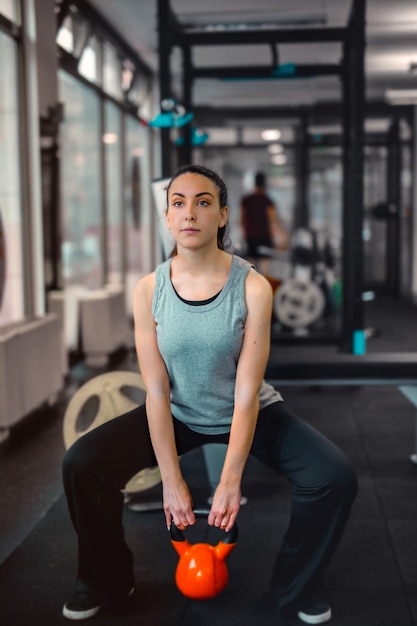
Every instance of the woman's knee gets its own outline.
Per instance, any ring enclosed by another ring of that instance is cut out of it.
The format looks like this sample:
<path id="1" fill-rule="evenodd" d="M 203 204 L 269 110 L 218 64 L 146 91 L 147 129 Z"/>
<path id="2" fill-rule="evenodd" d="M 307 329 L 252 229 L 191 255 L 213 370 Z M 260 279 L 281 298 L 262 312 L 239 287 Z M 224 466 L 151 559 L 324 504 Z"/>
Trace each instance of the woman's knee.
<path id="1" fill-rule="evenodd" d="M 84 442 L 83 442 L 81 437 L 67 450 L 63 458 L 62 469 L 64 480 L 68 477 L 84 471 L 90 465 L 90 458 L 88 452 L 85 448 Z"/>
<path id="2" fill-rule="evenodd" d="M 342 499 L 348 502 L 353 502 L 357 494 L 358 486 L 357 475 L 352 465 L 347 458 L 342 455 L 339 459 L 338 463 L 334 464 L 330 482 L 331 484 L 332 491 Z"/>

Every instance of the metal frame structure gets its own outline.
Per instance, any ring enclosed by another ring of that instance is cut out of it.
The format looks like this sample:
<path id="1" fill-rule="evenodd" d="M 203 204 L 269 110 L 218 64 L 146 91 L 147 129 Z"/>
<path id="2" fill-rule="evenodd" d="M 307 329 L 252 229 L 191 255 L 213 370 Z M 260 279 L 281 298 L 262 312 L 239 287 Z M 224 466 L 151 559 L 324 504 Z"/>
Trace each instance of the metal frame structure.
<path id="1" fill-rule="evenodd" d="M 388 134 L 387 194 L 387 202 L 388 208 L 386 238 L 386 286 L 389 292 L 396 296 L 399 296 L 400 278 L 400 256 L 399 252 L 401 244 L 400 234 L 401 183 L 400 185 L 401 176 L 402 158 L 400 136 L 400 121 L 397 115 L 392 121 Z"/>
<path id="2" fill-rule="evenodd" d="M 342 82 L 343 92 L 342 100 L 343 106 L 343 159 L 344 163 L 343 194 L 343 261 L 342 276 L 343 294 L 342 321 L 340 345 L 341 352 L 354 352 L 353 338 L 355 331 L 364 332 L 364 316 L 362 295 L 363 291 L 363 245 L 362 234 L 364 214 L 363 193 L 364 106 L 365 92 L 364 60 L 365 46 L 365 0 L 354 0 L 348 27 L 348 37 L 344 40 L 343 51 L 343 78 Z"/>
<path id="3" fill-rule="evenodd" d="M 364 95 L 365 0 L 353 0 L 351 14 L 347 28 L 330 28 L 270 29 L 220 32 L 194 32 L 181 28 L 171 9 L 169 0 L 158 0 L 160 85 L 161 99 L 171 97 L 169 55 L 174 45 L 182 49 L 184 62 L 183 81 L 183 103 L 187 110 L 192 110 L 191 94 L 193 81 L 197 78 L 215 78 L 252 76 L 263 77 L 273 77 L 277 66 L 273 63 L 270 67 L 214 68 L 195 69 L 191 63 L 191 49 L 195 46 L 253 44 L 269 44 L 274 52 L 276 44 L 289 43 L 340 42 L 343 47 L 343 59 L 341 65 L 304 65 L 297 68 L 297 76 L 340 75 L 343 91 L 342 106 L 344 163 L 343 207 L 343 295 L 342 324 L 339 347 L 342 352 L 354 352 L 353 338 L 355 331 L 363 332 L 363 255 L 362 226 L 364 213 L 363 200 L 363 157 L 365 104 Z M 162 149 L 162 176 L 170 176 L 171 146 L 169 140 L 169 131 L 163 129 L 161 133 Z M 298 196 L 297 221 L 304 224 L 308 219 L 305 193 Z M 190 129 L 185 132 L 181 158 L 184 162 L 191 161 L 192 151 Z M 305 180 L 307 175 L 306 157 L 299 156 L 298 174 Z M 255 110 L 244 110 L 245 116 L 256 117 Z M 265 116 L 265 109 L 259 108 L 258 117 Z M 306 144 L 305 135 L 300 137 L 302 146 Z M 273 61 L 277 57 L 273 52 Z M 290 116 L 294 116 L 293 108 Z"/>

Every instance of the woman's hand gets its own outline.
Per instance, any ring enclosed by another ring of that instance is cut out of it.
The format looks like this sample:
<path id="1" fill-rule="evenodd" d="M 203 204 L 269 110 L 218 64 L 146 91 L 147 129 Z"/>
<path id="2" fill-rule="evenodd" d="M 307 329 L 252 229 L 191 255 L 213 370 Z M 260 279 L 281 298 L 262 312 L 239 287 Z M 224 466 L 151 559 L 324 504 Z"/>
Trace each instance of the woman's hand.
<path id="1" fill-rule="evenodd" d="M 241 495 L 240 483 L 233 483 L 233 485 L 225 485 L 220 482 L 214 494 L 210 513 L 208 519 L 208 524 L 229 532 L 235 523 L 240 507 Z"/>
<path id="2" fill-rule="evenodd" d="M 172 484 L 163 484 L 163 494 L 164 510 L 166 518 L 166 523 L 169 531 L 171 522 L 172 520 L 178 529 L 182 530 L 195 523 L 195 516 L 192 509 L 193 503 L 188 487 L 185 481 L 182 479 Z"/>

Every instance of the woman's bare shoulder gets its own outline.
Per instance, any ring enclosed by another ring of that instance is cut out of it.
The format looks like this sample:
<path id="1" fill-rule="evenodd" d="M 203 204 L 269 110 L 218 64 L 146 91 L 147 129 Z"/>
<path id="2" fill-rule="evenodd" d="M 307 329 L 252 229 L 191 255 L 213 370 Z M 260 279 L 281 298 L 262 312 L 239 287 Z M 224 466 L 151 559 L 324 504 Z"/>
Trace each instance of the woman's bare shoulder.
<path id="1" fill-rule="evenodd" d="M 148 301 L 152 299 L 153 293 L 155 286 L 155 272 L 146 275 L 137 281 L 134 291 L 134 301 L 142 300 L 144 299 Z"/>
<path id="2" fill-rule="evenodd" d="M 245 294 L 247 306 L 249 312 L 257 312 L 257 314 L 270 316 L 272 309 L 272 305 L 273 295 L 271 286 L 266 278 L 255 270 L 251 269 L 248 273 L 245 286 Z"/>
<path id="3" fill-rule="evenodd" d="M 246 285 L 247 291 L 254 295 L 266 295 L 264 296 L 272 295 L 272 288 L 269 282 L 263 275 L 258 272 L 253 268 L 251 268 L 248 273 L 246 281 Z"/>

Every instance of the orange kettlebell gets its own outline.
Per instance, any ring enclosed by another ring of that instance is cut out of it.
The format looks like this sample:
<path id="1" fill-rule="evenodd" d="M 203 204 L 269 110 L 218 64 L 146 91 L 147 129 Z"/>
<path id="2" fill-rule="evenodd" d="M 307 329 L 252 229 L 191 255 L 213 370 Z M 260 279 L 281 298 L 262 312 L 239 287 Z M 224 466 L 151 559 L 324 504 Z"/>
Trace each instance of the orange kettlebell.
<path id="1" fill-rule="evenodd" d="M 177 566 L 175 579 L 178 589 L 187 597 L 200 600 L 213 598 L 221 592 L 227 584 L 229 576 L 226 562 L 226 558 L 235 546 L 238 532 L 236 523 L 231 530 L 225 534 L 224 539 L 215 546 L 205 543 L 190 544 L 185 538 L 183 532 L 171 522 L 171 541 L 180 558 Z M 192 510 L 197 518 L 206 517 L 210 514 L 210 509 L 204 507 Z"/>

